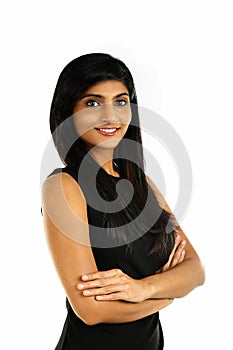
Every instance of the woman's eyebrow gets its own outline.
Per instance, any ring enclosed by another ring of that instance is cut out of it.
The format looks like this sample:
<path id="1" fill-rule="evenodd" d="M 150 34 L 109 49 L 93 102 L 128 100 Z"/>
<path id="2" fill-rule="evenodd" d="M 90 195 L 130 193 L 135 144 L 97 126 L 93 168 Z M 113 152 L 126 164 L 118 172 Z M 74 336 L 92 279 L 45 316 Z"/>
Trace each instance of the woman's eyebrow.
<path id="1" fill-rule="evenodd" d="M 98 94 L 90 93 L 91 94 L 86 94 L 81 97 L 80 100 L 81 100 L 87 97 L 91 97 L 104 98 L 103 96 Z"/>
<path id="2" fill-rule="evenodd" d="M 87 97 L 96 97 L 102 99 L 106 98 L 105 97 L 101 95 L 92 93 L 88 94 L 86 94 L 81 97 L 80 100 L 81 100 Z M 125 95 L 128 96 L 130 95 L 126 92 L 124 92 L 119 94 L 115 96 L 114 97 L 114 98 L 118 98 Z"/>
<path id="3" fill-rule="evenodd" d="M 125 95 L 129 97 L 129 94 L 126 92 L 122 92 L 124 93 L 121 93 L 115 96 L 115 98 L 118 98 Z"/>

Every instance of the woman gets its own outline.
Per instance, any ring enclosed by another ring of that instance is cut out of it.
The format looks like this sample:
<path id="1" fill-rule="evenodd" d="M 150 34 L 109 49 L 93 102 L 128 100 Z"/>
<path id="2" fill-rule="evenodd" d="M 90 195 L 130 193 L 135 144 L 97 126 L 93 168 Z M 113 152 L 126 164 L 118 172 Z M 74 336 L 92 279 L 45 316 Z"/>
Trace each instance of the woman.
<path id="1" fill-rule="evenodd" d="M 163 197 L 149 177 L 145 175 L 142 144 L 136 94 L 133 79 L 130 72 L 123 62 L 107 54 L 96 53 L 80 56 L 69 63 L 60 74 L 52 101 L 50 119 L 50 128 L 56 148 L 65 167 L 60 169 L 55 169 L 42 185 L 42 210 L 46 235 L 50 251 L 57 271 L 66 293 L 67 316 L 61 336 L 56 348 L 64 350 L 107 348 L 126 350 L 152 350 L 163 349 L 163 335 L 159 317 L 159 311 L 172 303 L 173 299 L 182 297 L 204 282 L 204 271 L 199 257 L 172 214 Z"/>

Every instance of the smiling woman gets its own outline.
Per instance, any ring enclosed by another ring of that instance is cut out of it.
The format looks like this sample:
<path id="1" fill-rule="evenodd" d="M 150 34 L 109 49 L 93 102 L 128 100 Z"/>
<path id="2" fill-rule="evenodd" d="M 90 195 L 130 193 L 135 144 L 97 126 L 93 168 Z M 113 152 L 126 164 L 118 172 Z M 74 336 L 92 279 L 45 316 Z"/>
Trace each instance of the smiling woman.
<path id="1" fill-rule="evenodd" d="M 122 61 L 107 54 L 96 53 L 78 57 L 66 66 L 59 77 L 51 106 L 50 127 L 54 143 L 65 166 L 50 173 L 42 186 L 42 211 L 46 236 L 53 261 L 66 294 L 67 316 L 56 350 L 65 350 L 109 348 L 113 350 L 162 350 L 164 346 L 163 334 L 159 317 L 159 311 L 171 304 L 175 298 L 183 297 L 198 286 L 204 283 L 204 271 L 198 255 L 177 222 L 156 186 L 144 172 L 144 160 L 136 93 L 132 76 L 129 70 Z"/>

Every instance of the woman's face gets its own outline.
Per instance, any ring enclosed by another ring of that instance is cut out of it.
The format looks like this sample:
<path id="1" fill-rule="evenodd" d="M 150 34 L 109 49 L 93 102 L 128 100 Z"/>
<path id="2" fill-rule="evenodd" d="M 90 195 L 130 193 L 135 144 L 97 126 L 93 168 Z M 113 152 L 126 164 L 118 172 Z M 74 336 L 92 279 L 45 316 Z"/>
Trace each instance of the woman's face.
<path id="1" fill-rule="evenodd" d="M 85 92 L 77 102 L 74 108 L 73 117 L 75 127 L 78 134 L 90 150 L 94 146 L 95 146 L 105 149 L 114 149 L 126 133 L 129 124 L 131 119 L 131 110 L 128 90 L 124 84 L 116 80 L 109 80 L 101 82 L 94 85 L 87 90 Z"/>

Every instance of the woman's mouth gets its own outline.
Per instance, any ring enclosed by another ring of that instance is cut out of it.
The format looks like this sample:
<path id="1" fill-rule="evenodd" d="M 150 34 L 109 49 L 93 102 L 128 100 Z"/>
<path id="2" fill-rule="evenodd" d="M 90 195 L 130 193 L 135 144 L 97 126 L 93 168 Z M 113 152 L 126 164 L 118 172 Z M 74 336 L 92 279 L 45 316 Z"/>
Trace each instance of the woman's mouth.
<path id="1" fill-rule="evenodd" d="M 99 134 L 100 133 L 101 135 L 108 136 L 113 136 L 121 129 L 119 128 L 95 128 Z"/>

